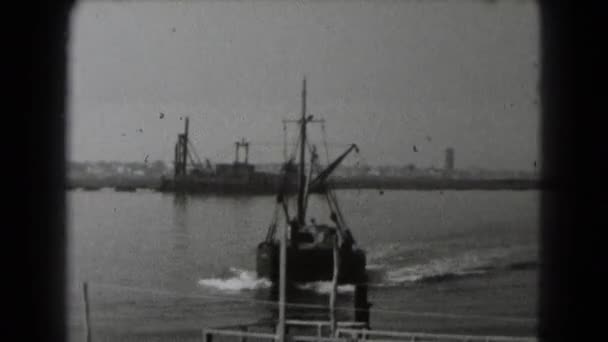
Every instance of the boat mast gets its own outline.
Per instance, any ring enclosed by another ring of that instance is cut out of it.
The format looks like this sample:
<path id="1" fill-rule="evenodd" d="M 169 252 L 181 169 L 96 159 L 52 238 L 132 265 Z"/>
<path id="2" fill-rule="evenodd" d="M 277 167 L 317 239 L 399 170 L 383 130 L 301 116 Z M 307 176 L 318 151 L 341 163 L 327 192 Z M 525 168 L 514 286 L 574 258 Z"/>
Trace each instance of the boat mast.
<path id="1" fill-rule="evenodd" d="M 302 106 L 300 134 L 301 138 L 300 145 L 299 177 L 298 190 L 298 208 L 297 217 L 299 225 L 302 226 L 305 224 L 305 211 L 304 204 L 305 184 L 306 180 L 305 171 L 305 159 L 306 137 L 306 78 L 303 79 L 302 98 Z"/>

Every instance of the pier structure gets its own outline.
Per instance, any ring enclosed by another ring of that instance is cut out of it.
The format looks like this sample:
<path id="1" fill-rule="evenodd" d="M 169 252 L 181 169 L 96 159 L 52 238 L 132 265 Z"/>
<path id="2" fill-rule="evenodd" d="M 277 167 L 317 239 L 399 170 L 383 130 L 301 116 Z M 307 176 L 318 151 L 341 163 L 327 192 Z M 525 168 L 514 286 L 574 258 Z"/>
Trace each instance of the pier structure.
<path id="1" fill-rule="evenodd" d="M 188 146 L 189 122 L 189 118 L 186 116 L 185 121 L 184 133 L 178 134 L 178 140 L 175 146 L 174 161 L 174 169 L 175 177 L 184 176 L 187 172 Z"/>
<path id="2" fill-rule="evenodd" d="M 270 172 L 256 171 L 255 166 L 249 162 L 249 152 L 250 142 L 242 138 L 235 142 L 235 154 L 234 161 L 230 163 L 216 163 L 212 165 L 207 157 L 204 164 L 189 138 L 189 118 L 186 116 L 184 131 L 178 134 L 174 152 L 174 176 L 170 179 L 160 176 L 160 184 L 156 186 L 160 192 L 229 194 L 248 195 L 275 194 L 280 184 L 281 176 Z"/>
<path id="3" fill-rule="evenodd" d="M 249 147 L 249 142 L 243 138 L 239 141 L 235 142 L 235 159 L 234 163 L 237 164 L 241 163 L 240 158 L 240 149 L 243 148 L 245 152 L 245 155 L 243 163 L 248 165 Z"/>

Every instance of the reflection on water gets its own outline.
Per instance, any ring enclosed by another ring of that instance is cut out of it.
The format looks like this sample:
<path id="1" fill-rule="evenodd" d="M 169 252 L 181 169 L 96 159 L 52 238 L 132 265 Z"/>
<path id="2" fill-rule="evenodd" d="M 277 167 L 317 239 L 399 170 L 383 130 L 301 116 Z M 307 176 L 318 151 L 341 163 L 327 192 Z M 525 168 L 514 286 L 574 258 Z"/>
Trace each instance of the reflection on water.
<path id="1" fill-rule="evenodd" d="M 190 234 L 188 222 L 188 212 L 189 208 L 187 196 L 179 195 L 173 196 L 172 225 L 170 228 L 172 231 L 169 235 L 172 245 L 168 253 L 169 263 L 173 265 L 184 265 L 184 261 L 189 260 L 188 251 L 192 240 Z M 182 267 L 177 267 L 170 271 L 173 273 L 173 277 L 178 277 L 181 273 L 185 271 Z"/>

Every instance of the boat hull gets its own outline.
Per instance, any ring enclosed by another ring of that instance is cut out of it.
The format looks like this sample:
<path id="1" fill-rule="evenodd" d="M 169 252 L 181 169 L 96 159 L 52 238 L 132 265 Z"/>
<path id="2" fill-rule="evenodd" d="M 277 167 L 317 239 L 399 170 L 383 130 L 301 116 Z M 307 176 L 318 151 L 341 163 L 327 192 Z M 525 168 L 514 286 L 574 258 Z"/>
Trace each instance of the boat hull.
<path id="1" fill-rule="evenodd" d="M 298 250 L 292 247 L 287 247 L 287 272 L 286 277 L 288 281 L 295 282 L 331 281 L 333 277 L 333 250 L 326 248 L 322 249 Z M 364 251 L 357 249 L 349 249 L 340 249 L 340 259 L 338 284 L 356 284 L 365 282 L 365 275 L 366 257 Z M 256 269 L 258 276 L 277 282 L 279 277 L 279 265 L 280 251 L 279 244 L 275 242 L 264 242 L 258 245 L 257 252 Z"/>

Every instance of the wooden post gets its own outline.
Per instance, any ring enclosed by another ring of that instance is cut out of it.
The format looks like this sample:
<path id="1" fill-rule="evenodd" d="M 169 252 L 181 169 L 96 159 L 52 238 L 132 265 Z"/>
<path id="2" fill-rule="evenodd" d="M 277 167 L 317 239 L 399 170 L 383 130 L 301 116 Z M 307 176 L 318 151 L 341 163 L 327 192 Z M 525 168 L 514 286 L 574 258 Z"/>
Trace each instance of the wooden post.
<path id="1" fill-rule="evenodd" d="M 86 342 L 91 342 L 90 321 L 90 311 L 89 307 L 88 290 L 88 286 L 87 282 L 83 282 L 83 295 L 85 308 L 84 309 L 85 319 L 84 323 L 85 327 L 85 330 Z"/>
<path id="2" fill-rule="evenodd" d="M 287 121 L 283 120 L 283 148 L 284 160 L 286 163 L 288 159 L 287 148 L 287 127 L 286 122 Z"/>
<path id="3" fill-rule="evenodd" d="M 242 335 L 240 338 L 240 342 L 246 342 L 246 335 Z M 247 333 L 248 331 L 248 327 L 246 326 L 242 326 L 241 329 L 243 332 Z"/>
<path id="4" fill-rule="evenodd" d="M 239 141 L 235 142 L 235 159 L 234 163 L 237 164 L 239 161 L 239 142 L 237 142 Z"/>
<path id="5" fill-rule="evenodd" d="M 333 250 L 333 269 L 332 286 L 332 290 L 330 294 L 330 314 L 331 332 L 331 336 L 334 337 L 336 332 L 337 324 L 335 314 L 335 305 L 337 293 L 337 289 L 339 272 L 339 265 L 340 261 L 339 257 L 338 238 L 337 233 L 334 237 Z"/>
<path id="6" fill-rule="evenodd" d="M 298 194 L 297 201 L 298 205 L 297 210 L 297 218 L 299 225 L 297 228 L 299 229 L 305 225 L 304 193 L 306 184 L 305 165 L 306 137 L 306 126 L 307 122 L 306 113 L 306 78 L 303 79 L 302 100 L 302 111 L 301 115 L 300 138 L 301 139 L 300 144 L 299 172 L 298 189 Z"/>
<path id="7" fill-rule="evenodd" d="M 369 309 L 371 305 L 368 301 L 368 294 L 367 277 L 363 277 L 360 283 L 355 286 L 355 299 L 354 303 L 355 315 L 355 321 L 364 323 L 366 329 L 369 329 Z"/>
<path id="8" fill-rule="evenodd" d="M 286 289 L 287 245 L 287 232 L 288 228 L 285 224 L 280 240 L 280 257 L 279 296 L 279 319 L 277 329 L 277 338 L 278 342 L 284 342 L 285 340 L 286 310 L 285 306 L 286 296 Z"/>
<path id="9" fill-rule="evenodd" d="M 189 117 L 186 117 L 185 120 L 184 136 L 183 141 L 183 159 L 182 163 L 183 167 L 183 175 L 187 175 L 188 152 L 189 132 Z"/>

